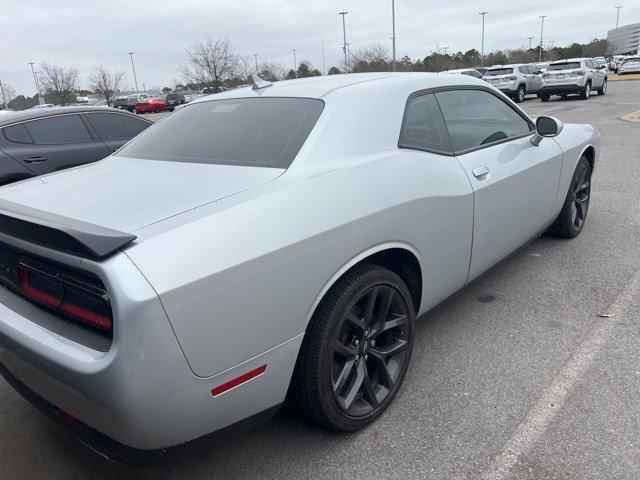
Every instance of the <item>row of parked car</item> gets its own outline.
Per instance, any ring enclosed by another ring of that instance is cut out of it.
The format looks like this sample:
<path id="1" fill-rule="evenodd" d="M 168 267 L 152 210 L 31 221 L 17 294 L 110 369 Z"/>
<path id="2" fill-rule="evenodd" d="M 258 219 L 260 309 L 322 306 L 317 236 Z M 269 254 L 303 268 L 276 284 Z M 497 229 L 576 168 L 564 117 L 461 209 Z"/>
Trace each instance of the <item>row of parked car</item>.
<path id="1" fill-rule="evenodd" d="M 203 95 L 200 94 L 170 93 L 166 95 L 153 96 L 147 93 L 136 93 L 118 97 L 114 101 L 112 107 L 140 114 L 149 113 L 158 113 L 164 111 L 172 111 L 178 106 L 189 102 Z"/>
<path id="2" fill-rule="evenodd" d="M 543 102 L 547 102 L 553 94 L 563 97 L 573 94 L 577 94 L 584 100 L 588 99 L 593 91 L 601 95 L 606 94 L 608 81 L 607 72 L 607 64 L 604 58 L 599 58 L 575 58 L 545 63 L 496 65 L 488 68 L 451 70 L 444 73 L 454 73 L 468 75 L 483 79 L 510 97 L 516 102 L 522 102 L 528 94 L 535 94 Z"/>

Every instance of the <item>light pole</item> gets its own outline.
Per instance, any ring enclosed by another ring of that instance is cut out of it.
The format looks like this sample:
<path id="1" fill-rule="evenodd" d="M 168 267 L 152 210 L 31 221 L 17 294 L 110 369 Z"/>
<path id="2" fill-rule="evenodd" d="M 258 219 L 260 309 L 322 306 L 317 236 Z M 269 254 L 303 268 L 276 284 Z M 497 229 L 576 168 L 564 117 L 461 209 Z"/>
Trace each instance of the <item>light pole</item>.
<path id="1" fill-rule="evenodd" d="M 297 79 L 297 65 L 296 54 L 297 48 L 293 48 L 292 50 L 293 54 L 294 66 L 294 74 Z"/>
<path id="2" fill-rule="evenodd" d="M 37 78 L 34 67 L 35 62 L 28 62 L 31 67 L 32 72 L 34 80 L 34 84 L 35 84 L 37 90 L 38 102 L 39 104 L 43 104 L 43 100 L 42 95 L 40 91 L 39 82 L 38 84 Z"/>
<path id="3" fill-rule="evenodd" d="M 324 39 L 322 36 L 321 40 L 322 44 L 322 53 L 323 71 L 323 75 L 326 75 L 327 73 L 326 69 L 325 50 Z"/>
<path id="4" fill-rule="evenodd" d="M 444 46 L 446 47 L 442 47 L 442 50 L 444 50 L 444 55 L 446 55 L 449 53 L 447 52 L 450 47 L 448 46 Z"/>
<path id="5" fill-rule="evenodd" d="M 256 74 L 259 74 L 258 62 L 257 57 L 258 59 L 258 54 L 254 54 L 254 59 Z"/>
<path id="6" fill-rule="evenodd" d="M 344 70 L 345 68 L 345 74 L 347 70 L 347 61 L 348 63 L 347 54 L 347 50 L 346 33 L 346 29 L 345 16 L 350 12 L 344 11 L 343 11 L 338 13 L 338 14 L 342 16 L 343 30 L 343 43 L 344 61 L 345 65 Z"/>
<path id="7" fill-rule="evenodd" d="M 529 62 L 531 61 L 531 57 L 532 39 L 535 37 L 531 36 L 528 36 L 530 37 L 525 37 L 528 39 L 529 43 L 528 51 L 527 53 L 527 57 Z"/>
<path id="8" fill-rule="evenodd" d="M 547 16 L 548 15 L 543 15 L 539 17 L 541 20 L 541 30 L 540 37 L 539 56 L 539 62 L 542 62 L 543 41 L 544 21 L 544 20 Z"/>
<path id="9" fill-rule="evenodd" d="M 484 11 L 479 13 L 482 17 L 482 30 L 481 51 L 481 66 L 485 65 L 484 64 L 484 50 L 485 30 L 485 16 L 490 12 L 486 11 Z"/>
<path id="10" fill-rule="evenodd" d="M 395 18 L 395 0 L 392 0 L 392 67 L 393 71 L 396 71 L 396 41 Z"/>
<path id="11" fill-rule="evenodd" d="M 620 9 L 623 8 L 623 5 L 619 5 L 614 7 L 617 11 L 616 24 L 616 30 L 619 26 L 619 21 L 620 13 Z"/>
<path id="12" fill-rule="evenodd" d="M 2 101 L 4 105 L 4 109 L 8 109 L 8 103 L 6 99 L 4 88 L 4 87 L 0 78 L 0 93 L 2 97 Z"/>
<path id="13" fill-rule="evenodd" d="M 136 74 L 135 69 L 134 62 L 133 58 L 134 52 L 128 52 L 126 53 L 130 56 L 132 69 L 134 80 L 135 88 L 137 92 L 138 90 L 138 86 Z"/>

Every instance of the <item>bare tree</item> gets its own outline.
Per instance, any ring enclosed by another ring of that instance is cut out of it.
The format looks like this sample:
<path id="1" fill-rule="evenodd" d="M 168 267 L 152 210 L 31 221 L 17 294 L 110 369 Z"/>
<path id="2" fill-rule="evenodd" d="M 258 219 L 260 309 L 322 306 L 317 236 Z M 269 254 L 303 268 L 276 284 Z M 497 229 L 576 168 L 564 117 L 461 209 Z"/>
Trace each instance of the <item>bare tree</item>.
<path id="1" fill-rule="evenodd" d="M 46 62 L 41 62 L 37 71 L 38 80 L 47 95 L 55 104 L 62 105 L 75 102 L 75 91 L 78 87 L 79 72 L 77 68 L 61 66 Z"/>
<path id="2" fill-rule="evenodd" d="M 89 88 L 99 95 L 111 106 L 114 99 L 122 90 L 123 83 L 125 75 L 124 72 L 116 70 L 110 70 L 104 66 L 95 66 L 89 78 Z"/>
<path id="3" fill-rule="evenodd" d="M 285 66 L 281 63 L 276 61 L 262 61 L 259 65 L 259 75 L 264 79 L 270 81 L 274 81 L 283 80 L 287 74 L 287 70 Z"/>
<path id="4" fill-rule="evenodd" d="M 221 38 L 215 39 L 208 35 L 203 38 L 198 39 L 185 48 L 186 63 L 178 68 L 179 72 L 186 82 L 218 88 L 224 80 L 234 76 L 238 69 L 239 57 L 234 51 L 228 38 Z"/>
<path id="5" fill-rule="evenodd" d="M 14 88 L 10 84 L 2 82 L 0 79 L 0 99 L 2 102 L 3 108 L 7 108 L 10 101 L 16 96 L 16 92 Z"/>
<path id="6" fill-rule="evenodd" d="M 387 50 L 383 45 L 375 43 L 365 44 L 349 54 L 348 61 L 347 70 L 354 72 L 381 71 L 386 71 L 391 69 L 391 65 L 389 61 L 389 55 Z"/>

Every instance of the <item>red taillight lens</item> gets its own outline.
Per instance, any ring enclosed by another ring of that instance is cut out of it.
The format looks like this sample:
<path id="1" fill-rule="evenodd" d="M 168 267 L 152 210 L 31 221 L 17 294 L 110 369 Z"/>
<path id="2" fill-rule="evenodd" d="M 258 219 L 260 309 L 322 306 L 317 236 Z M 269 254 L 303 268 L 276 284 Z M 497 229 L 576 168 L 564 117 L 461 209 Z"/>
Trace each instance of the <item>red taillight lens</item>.
<path id="1" fill-rule="evenodd" d="M 88 294 L 81 289 L 59 281 L 55 278 L 21 265 L 18 268 L 18 277 L 20 288 L 25 295 L 38 301 L 52 308 L 63 312 L 69 316 L 106 332 L 111 332 L 112 326 L 111 311 L 106 301 L 99 296 Z"/>
<path id="2" fill-rule="evenodd" d="M 36 274 L 23 267 L 19 267 L 18 274 L 20 287 L 25 294 L 45 304 L 54 308 L 58 308 L 62 302 L 64 293 L 64 289 L 42 276 Z"/>
<path id="3" fill-rule="evenodd" d="M 518 78 L 515 76 L 506 76 L 505 79 L 508 80 L 515 80 Z"/>
<path id="4" fill-rule="evenodd" d="M 576 76 L 581 76 L 585 75 L 585 72 L 581 70 L 571 71 L 571 75 Z"/>

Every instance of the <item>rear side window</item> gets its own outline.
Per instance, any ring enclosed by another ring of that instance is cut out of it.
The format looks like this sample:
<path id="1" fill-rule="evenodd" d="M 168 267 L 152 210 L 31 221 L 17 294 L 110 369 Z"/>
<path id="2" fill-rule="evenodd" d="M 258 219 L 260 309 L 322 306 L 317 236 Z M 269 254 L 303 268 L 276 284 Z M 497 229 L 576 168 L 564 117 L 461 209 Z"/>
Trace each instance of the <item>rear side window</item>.
<path id="1" fill-rule="evenodd" d="M 106 141 L 115 140 L 127 140 L 137 135 L 150 126 L 150 123 L 128 115 L 113 113 L 92 113 L 86 115 L 89 120 L 102 140 Z"/>
<path id="2" fill-rule="evenodd" d="M 63 115 L 31 121 L 26 123 L 26 127 L 33 140 L 37 144 L 69 144 L 91 142 L 93 141 L 81 118 L 77 115 Z"/>
<path id="3" fill-rule="evenodd" d="M 3 132 L 5 137 L 8 141 L 12 142 L 29 144 L 33 143 L 24 125 L 22 124 L 18 124 L 3 128 Z"/>
<path id="4" fill-rule="evenodd" d="M 323 110 L 324 104 L 321 100 L 306 98 L 242 98 L 201 102 L 189 105 L 176 111 L 141 134 L 119 151 L 118 155 L 137 158 L 181 162 L 285 168 L 289 166 L 306 140 Z"/>
<path id="5" fill-rule="evenodd" d="M 433 94 L 427 94 L 411 98 L 407 105 L 400 135 L 399 146 L 402 148 L 410 148 L 447 153 L 451 153 L 451 147 L 444 122 L 442 118 L 440 110 Z"/>
<path id="6" fill-rule="evenodd" d="M 454 152 L 459 152 L 476 148 L 513 137 L 529 133 L 532 127 L 525 119 L 502 100 L 488 92 L 479 90 L 455 90 L 451 91 L 439 92 L 435 95 L 442 112 Z"/>

